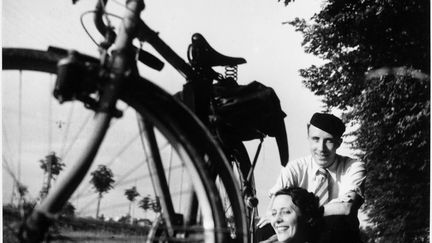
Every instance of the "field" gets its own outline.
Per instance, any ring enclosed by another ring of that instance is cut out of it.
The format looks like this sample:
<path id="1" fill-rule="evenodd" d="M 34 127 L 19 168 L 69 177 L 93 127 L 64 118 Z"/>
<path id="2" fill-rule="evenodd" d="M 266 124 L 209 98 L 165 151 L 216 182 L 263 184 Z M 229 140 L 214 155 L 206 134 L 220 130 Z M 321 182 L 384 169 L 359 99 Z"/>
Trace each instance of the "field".
<path id="1" fill-rule="evenodd" d="M 74 217 L 72 218 L 60 218 L 50 230 L 49 238 L 49 242 L 86 242 L 90 243 L 102 242 L 106 243 L 117 242 L 143 242 L 148 231 L 148 227 L 143 226 L 126 224 L 124 223 L 103 221 L 90 218 L 82 218 Z M 20 215 L 18 211 L 7 207 L 3 207 L 3 242 L 18 242 L 16 235 L 19 229 L 19 223 Z"/>

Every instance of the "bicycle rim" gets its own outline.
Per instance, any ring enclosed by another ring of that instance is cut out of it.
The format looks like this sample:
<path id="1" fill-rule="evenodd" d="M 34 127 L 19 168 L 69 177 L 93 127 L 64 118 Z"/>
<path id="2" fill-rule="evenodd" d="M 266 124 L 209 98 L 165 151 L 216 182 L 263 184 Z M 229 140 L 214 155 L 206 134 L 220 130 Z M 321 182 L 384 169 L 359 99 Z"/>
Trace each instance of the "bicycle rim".
<path id="1" fill-rule="evenodd" d="M 126 91 L 118 105 L 124 114 L 124 119 L 113 120 L 109 130 L 90 171 L 94 171 L 98 165 L 103 164 L 113 171 L 115 181 L 113 190 L 104 194 L 100 202 L 90 183 L 89 174 L 69 201 L 75 209 L 74 214 L 85 221 L 73 221 L 98 227 L 101 220 L 89 218 L 97 214 L 99 218 L 104 218 L 103 227 L 114 232 L 116 237 L 127 237 L 137 241 L 188 242 L 223 242 L 228 232 L 219 196 L 213 181 L 207 171 L 206 164 L 213 160 L 219 162 L 224 160 L 208 135 L 190 114 L 167 94 L 152 84 L 140 80 Z M 46 52 L 31 50 L 3 49 L 3 70 L 2 75 L 3 95 L 3 168 L 3 204 L 13 208 L 19 205 L 28 205 L 41 199 L 41 191 L 46 191 L 58 181 L 49 179 L 46 172 L 39 168 L 47 158 L 57 158 L 65 164 L 65 170 L 57 175 L 59 182 L 63 173 L 67 173 L 67 168 L 73 166 L 67 163 L 74 155 L 79 154 L 81 142 L 90 131 L 85 130 L 94 113 L 83 108 L 82 104 L 73 102 L 60 106 L 52 97 L 51 92 L 55 78 L 56 62 L 62 57 Z M 60 228 L 60 236 L 74 239 L 78 237 L 73 233 L 86 230 L 81 228 L 71 232 Z M 124 193 L 134 185 L 140 196 L 128 200 Z M 190 204 L 197 197 L 200 210 L 191 209 Z M 16 192 L 17 185 L 27 186 L 27 192 Z M 155 180 L 166 185 L 162 191 L 159 184 L 154 186 Z M 225 183 L 229 185 L 228 177 L 225 175 Z M 155 165 L 160 165 L 159 170 L 155 169 Z M 14 73 L 11 69 L 20 70 Z M 18 81 L 11 79 L 17 77 Z"/>

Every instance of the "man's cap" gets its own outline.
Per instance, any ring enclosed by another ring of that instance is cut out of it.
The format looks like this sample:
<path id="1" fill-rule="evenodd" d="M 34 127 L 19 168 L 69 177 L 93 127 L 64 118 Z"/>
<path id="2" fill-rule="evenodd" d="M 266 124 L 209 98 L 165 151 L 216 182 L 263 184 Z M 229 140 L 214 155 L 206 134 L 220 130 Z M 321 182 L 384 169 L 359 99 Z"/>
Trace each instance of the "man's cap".
<path id="1" fill-rule="evenodd" d="M 337 138 L 340 138 L 345 131 L 345 126 L 341 119 L 331 114 L 323 113 L 315 113 L 312 117 L 310 121 L 310 124 L 332 135 Z"/>

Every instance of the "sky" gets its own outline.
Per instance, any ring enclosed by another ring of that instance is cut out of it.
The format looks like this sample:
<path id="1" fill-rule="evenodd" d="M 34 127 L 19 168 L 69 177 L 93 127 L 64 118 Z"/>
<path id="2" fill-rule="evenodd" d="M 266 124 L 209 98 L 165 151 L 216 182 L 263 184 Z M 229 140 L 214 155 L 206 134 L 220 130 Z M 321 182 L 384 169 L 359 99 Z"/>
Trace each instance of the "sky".
<path id="1" fill-rule="evenodd" d="M 292 26 L 283 23 L 296 17 L 309 18 L 320 9 L 321 0 L 303 0 L 295 1 L 286 6 L 276 0 L 221 0 L 217 1 L 203 0 L 185 0 L 179 1 L 157 0 L 148 0 L 144 11 L 141 16 L 151 28 L 159 33 L 160 37 L 164 40 L 182 57 L 186 59 L 186 52 L 192 33 L 201 33 L 216 50 L 225 55 L 240 57 L 247 59 L 247 64 L 239 66 L 238 75 L 240 84 L 246 84 L 255 80 L 273 88 L 280 99 L 282 108 L 287 115 L 285 119 L 289 144 L 290 158 L 296 158 L 307 154 L 306 125 L 313 113 L 323 109 L 320 98 L 315 96 L 302 84 L 298 69 L 307 67 L 312 64 L 323 63 L 318 58 L 305 53 L 301 45 L 302 37 Z M 37 1 L 15 0 L 13 1 L 3 1 L 2 20 L 2 46 L 7 47 L 24 47 L 40 49 L 46 49 L 48 45 L 52 45 L 77 50 L 84 53 L 97 56 L 97 49 L 80 25 L 80 14 L 93 8 L 95 1 L 83 0 L 74 5 L 71 0 L 43 0 Z M 281 167 L 274 138 L 266 138 L 255 172 L 255 176 L 259 206 L 259 212 L 263 213 L 268 203 L 268 191 L 275 181 Z M 170 93 L 174 93 L 180 90 L 184 82 L 181 76 L 169 65 L 165 65 L 164 71 L 158 72 L 142 66 L 139 67 L 141 75 L 152 80 Z M 123 7 L 114 0 L 110 7 L 115 14 L 121 15 Z M 10 200 L 10 187 L 3 183 L 3 202 Z M 247 142 L 247 147 L 252 158 L 257 145 L 257 141 Z M 92 27 L 91 20 L 86 16 L 84 22 L 94 37 L 99 38 Z M 8 94 L 3 84 L 2 100 L 14 100 L 12 93 Z M 31 172 L 26 178 L 29 184 L 41 185 L 40 178 L 33 181 Z M 349 155 L 350 151 L 347 145 L 343 145 L 339 151 L 343 154 Z M 144 45 L 145 49 L 156 55 L 149 45 Z M 8 133 L 3 132 L 3 144 Z M 7 125 L 7 117 L 3 117 L 3 123 Z M 116 216 L 114 212 L 109 212 L 109 216 Z M 34 105 L 40 101 L 30 101 Z"/>

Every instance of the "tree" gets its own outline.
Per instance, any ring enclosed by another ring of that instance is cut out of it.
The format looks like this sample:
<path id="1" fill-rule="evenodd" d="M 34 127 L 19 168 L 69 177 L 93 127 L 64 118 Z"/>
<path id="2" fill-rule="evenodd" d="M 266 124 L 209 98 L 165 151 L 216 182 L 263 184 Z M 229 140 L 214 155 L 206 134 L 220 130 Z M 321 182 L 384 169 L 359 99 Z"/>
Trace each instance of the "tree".
<path id="1" fill-rule="evenodd" d="M 70 218 L 75 217 L 75 213 L 76 209 L 71 202 L 67 202 L 65 206 L 62 209 L 60 213 L 61 216 Z"/>
<path id="2" fill-rule="evenodd" d="M 46 155 L 44 159 L 40 160 L 39 159 L 40 164 L 40 168 L 43 170 L 45 175 L 44 182 L 40 195 L 42 199 L 47 195 L 50 189 L 51 185 L 51 181 L 56 179 L 57 175 L 58 176 L 65 166 L 66 165 L 60 161 L 62 161 L 60 157 L 56 156 L 56 152 L 52 152 L 47 155 Z"/>
<path id="3" fill-rule="evenodd" d="M 17 189 L 19 196 L 18 207 L 21 211 L 21 214 L 24 215 L 31 210 L 34 206 L 34 205 L 32 202 L 28 203 L 25 199 L 25 197 L 28 193 L 28 187 L 17 181 L 16 182 Z"/>
<path id="4" fill-rule="evenodd" d="M 113 188 L 113 183 L 115 182 L 113 178 L 113 174 L 111 170 L 107 167 L 104 165 L 98 165 L 97 169 L 91 173 L 92 179 L 91 177 L 90 183 L 94 185 L 93 186 L 95 190 L 98 194 L 98 200 L 96 214 L 96 218 L 100 218 L 99 217 L 100 202 L 102 198 L 104 193 L 108 192 L 109 190 Z"/>
<path id="5" fill-rule="evenodd" d="M 143 196 L 142 200 L 139 201 L 139 207 L 143 209 L 145 212 L 146 213 L 149 208 L 150 210 L 151 204 L 151 200 L 150 195 L 148 195 L 144 197 Z"/>
<path id="6" fill-rule="evenodd" d="M 28 193 L 28 187 L 24 185 L 19 182 L 16 182 L 18 193 L 20 197 L 20 199 L 24 199 L 25 195 L 29 194 Z"/>
<path id="7" fill-rule="evenodd" d="M 155 213 L 159 213 L 161 212 L 161 208 L 160 201 L 158 196 L 156 196 L 154 200 L 153 200 L 151 205 L 153 210 Z"/>
<path id="8" fill-rule="evenodd" d="M 328 0 L 321 11 L 313 16 L 310 22 L 302 19 L 296 19 L 290 23 L 304 36 L 303 45 L 306 52 L 319 56 L 327 62 L 320 66 L 313 65 L 300 71 L 306 86 L 317 95 L 321 96 L 328 110 L 336 108 L 342 110 L 344 120 L 357 129 L 350 134 L 356 138 L 351 144 L 367 165 L 368 172 L 366 181 L 365 208 L 373 225 L 370 242 L 428 242 L 429 228 L 429 201 L 430 115 L 430 2 L 422 0 L 401 1 L 397 0 L 376 1 L 372 0 L 348 0 L 344 1 Z M 284 0 L 287 5 L 291 0 Z M 371 74 L 366 78 L 365 73 Z"/>
<path id="9" fill-rule="evenodd" d="M 125 190 L 125 194 L 127 198 L 130 202 L 129 204 L 128 215 L 131 215 L 131 218 L 133 218 L 131 214 L 131 208 L 132 204 L 135 200 L 140 194 L 137 191 L 136 186 L 131 187 L 133 188 L 127 189 Z"/>
<path id="10" fill-rule="evenodd" d="M 130 215 L 124 215 L 126 216 L 121 216 L 119 220 L 118 221 L 119 223 L 123 223 L 126 224 L 131 221 L 131 219 Z"/>

